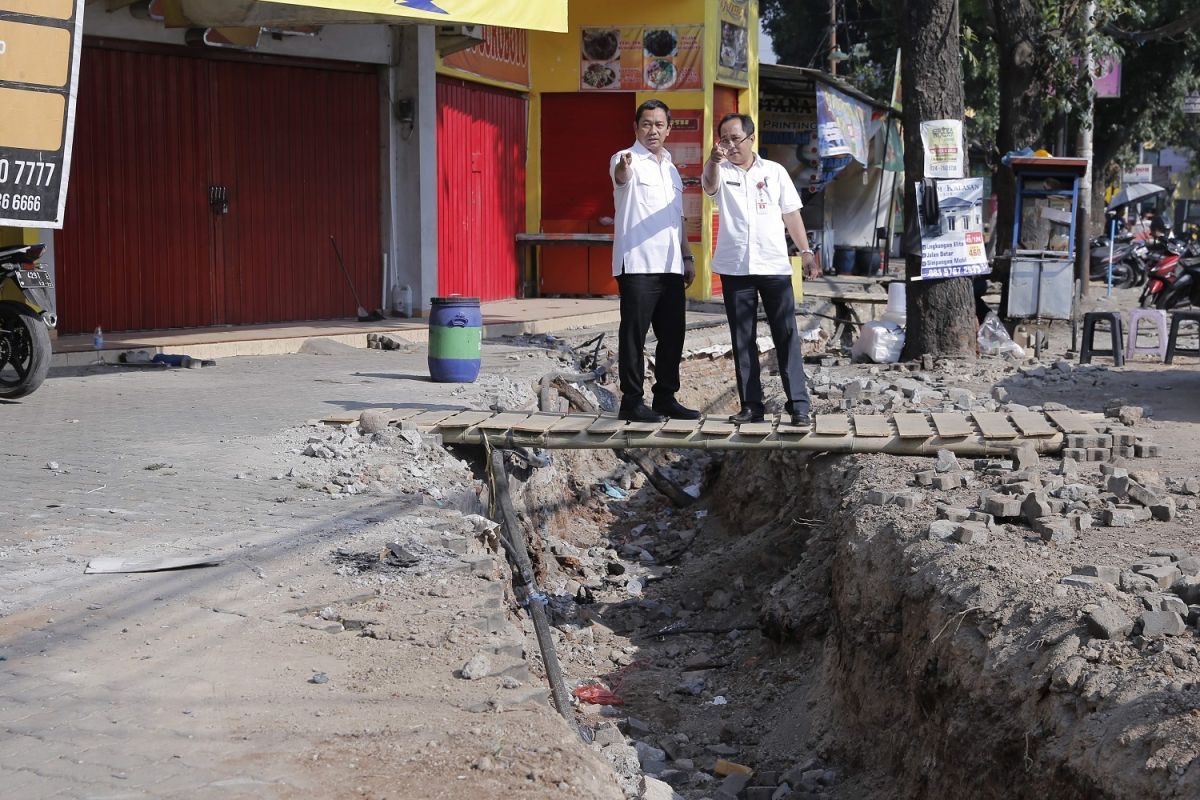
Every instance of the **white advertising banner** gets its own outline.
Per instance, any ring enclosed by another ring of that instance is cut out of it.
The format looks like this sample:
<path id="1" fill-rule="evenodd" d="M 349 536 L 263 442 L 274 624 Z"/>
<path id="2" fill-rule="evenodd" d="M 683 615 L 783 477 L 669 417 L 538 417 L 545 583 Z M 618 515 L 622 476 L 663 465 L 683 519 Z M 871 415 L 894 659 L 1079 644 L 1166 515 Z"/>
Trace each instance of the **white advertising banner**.
<path id="1" fill-rule="evenodd" d="M 920 133 L 924 151 L 924 175 L 928 178 L 960 179 L 964 177 L 965 163 L 962 122 L 958 120 L 923 121 L 920 125 Z"/>
<path id="2" fill-rule="evenodd" d="M 921 280 L 981 275 L 990 272 L 985 249 L 982 218 L 983 212 L 983 178 L 937 181 L 938 219 L 930 220 L 925 219 L 923 183 L 915 182 L 918 216 L 921 233 Z"/>

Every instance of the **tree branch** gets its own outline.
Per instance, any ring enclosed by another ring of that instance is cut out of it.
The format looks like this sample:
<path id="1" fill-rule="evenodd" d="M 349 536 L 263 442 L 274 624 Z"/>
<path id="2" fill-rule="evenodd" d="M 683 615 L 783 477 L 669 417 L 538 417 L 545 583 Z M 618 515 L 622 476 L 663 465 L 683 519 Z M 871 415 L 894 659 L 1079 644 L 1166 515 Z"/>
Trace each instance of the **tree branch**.
<path id="1" fill-rule="evenodd" d="M 1141 44 L 1151 41 L 1167 39 L 1186 32 L 1200 24 L 1200 8 L 1185 14 L 1178 19 L 1153 29 L 1139 32 L 1122 30 L 1111 24 L 1104 27 L 1105 32 L 1114 38 Z"/>

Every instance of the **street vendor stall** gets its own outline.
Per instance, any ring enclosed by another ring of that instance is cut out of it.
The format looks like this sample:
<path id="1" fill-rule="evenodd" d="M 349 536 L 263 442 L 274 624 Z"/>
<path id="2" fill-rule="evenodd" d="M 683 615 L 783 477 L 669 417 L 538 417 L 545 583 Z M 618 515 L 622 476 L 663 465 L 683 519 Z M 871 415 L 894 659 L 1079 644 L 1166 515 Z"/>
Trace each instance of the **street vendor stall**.
<path id="1" fill-rule="evenodd" d="M 1079 285 L 1075 278 L 1076 213 L 1079 201 L 1079 183 L 1087 168 L 1086 159 L 1041 157 L 1016 157 L 1008 160 L 1015 177 L 1015 201 L 1010 276 L 1006 294 L 1005 315 L 1008 319 L 1033 322 L 1037 326 L 1057 319 L 1071 323 L 1073 344 L 1077 334 Z M 1039 346 L 1042 338 L 1035 335 L 1035 341 Z"/>

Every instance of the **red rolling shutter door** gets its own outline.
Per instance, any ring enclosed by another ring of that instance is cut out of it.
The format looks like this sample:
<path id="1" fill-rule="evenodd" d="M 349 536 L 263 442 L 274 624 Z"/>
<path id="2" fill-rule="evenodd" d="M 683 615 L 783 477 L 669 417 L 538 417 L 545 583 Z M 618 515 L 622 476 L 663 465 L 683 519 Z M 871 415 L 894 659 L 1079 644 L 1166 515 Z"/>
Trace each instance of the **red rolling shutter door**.
<path id="1" fill-rule="evenodd" d="M 527 102 L 517 94 L 440 76 L 437 81 L 438 119 L 438 290 L 441 295 L 462 294 L 488 300 L 511 298 L 516 295 L 519 270 L 515 249 L 515 235 L 524 229 Z"/>

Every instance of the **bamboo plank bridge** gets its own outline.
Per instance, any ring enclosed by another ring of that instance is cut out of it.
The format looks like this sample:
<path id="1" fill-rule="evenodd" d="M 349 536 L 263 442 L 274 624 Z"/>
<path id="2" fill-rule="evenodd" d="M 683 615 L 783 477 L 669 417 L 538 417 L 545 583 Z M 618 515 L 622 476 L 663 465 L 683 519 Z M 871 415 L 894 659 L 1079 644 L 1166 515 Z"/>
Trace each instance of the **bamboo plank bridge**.
<path id="1" fill-rule="evenodd" d="M 490 445 L 497 448 L 594 449 L 654 448 L 732 450 L 765 450 L 778 449 L 846 453 L 888 453 L 902 455 L 932 455 L 942 448 L 967 457 L 1001 455 L 1024 442 L 1031 442 L 1040 453 L 1058 453 L 1069 435 L 1097 435 L 1093 422 L 1098 417 L 1069 410 L 1038 412 L 923 412 L 884 414 L 824 413 L 815 415 L 812 429 L 796 429 L 774 417 L 760 423 L 734 424 L 723 413 L 695 421 L 671 420 L 661 423 L 625 422 L 611 415 L 570 413 L 504 412 L 410 407 L 372 410 L 384 414 L 389 424 L 441 437 L 444 444 Z M 329 424 L 353 424 L 359 420 L 357 413 L 326 416 L 322 421 Z"/>

